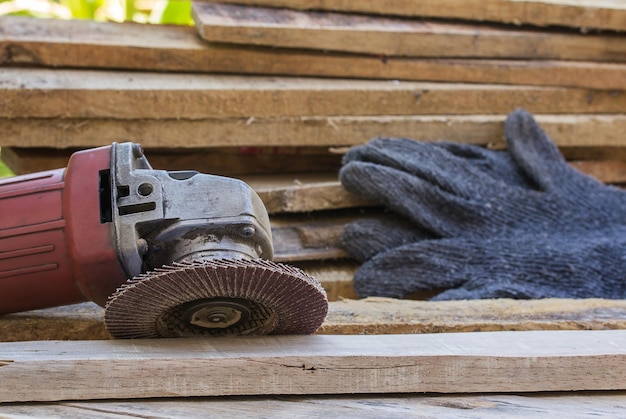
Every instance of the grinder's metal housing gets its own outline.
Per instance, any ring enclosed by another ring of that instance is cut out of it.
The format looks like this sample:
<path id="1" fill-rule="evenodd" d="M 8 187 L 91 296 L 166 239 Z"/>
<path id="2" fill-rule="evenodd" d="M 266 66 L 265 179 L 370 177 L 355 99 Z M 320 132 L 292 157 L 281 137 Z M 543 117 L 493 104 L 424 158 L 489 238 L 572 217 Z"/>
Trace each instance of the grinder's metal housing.
<path id="1" fill-rule="evenodd" d="M 105 222 L 113 222 L 115 243 L 121 263 L 129 277 L 175 262 L 224 258 L 229 259 L 271 259 L 273 255 L 270 221 L 264 205 L 254 190 L 240 180 L 204 174 L 193 171 L 165 171 L 152 169 L 138 144 L 125 143 L 112 145 L 112 163 L 109 181 L 104 180 L 103 184 L 110 183 L 110 190 L 103 192 L 103 205 L 107 205 L 107 192 L 111 210 L 106 209 Z M 106 178 L 110 174 L 100 173 Z"/>

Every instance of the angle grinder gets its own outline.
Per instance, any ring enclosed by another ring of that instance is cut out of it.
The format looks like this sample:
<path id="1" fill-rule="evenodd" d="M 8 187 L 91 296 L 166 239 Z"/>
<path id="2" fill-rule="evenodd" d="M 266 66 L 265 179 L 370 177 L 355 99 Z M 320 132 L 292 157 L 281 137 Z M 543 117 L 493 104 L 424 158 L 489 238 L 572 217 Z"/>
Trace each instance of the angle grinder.
<path id="1" fill-rule="evenodd" d="M 0 314 L 92 301 L 105 307 L 105 325 L 113 337 L 136 338 L 273 334 L 311 334 L 323 323 L 328 307 L 326 293 L 315 279 L 297 268 L 272 262 L 273 248 L 268 214 L 258 195 L 245 183 L 240 180 L 188 171 L 153 170 L 138 143 L 115 143 L 109 146 L 73 153 L 66 168 L 10 178 L 0 181 Z"/>

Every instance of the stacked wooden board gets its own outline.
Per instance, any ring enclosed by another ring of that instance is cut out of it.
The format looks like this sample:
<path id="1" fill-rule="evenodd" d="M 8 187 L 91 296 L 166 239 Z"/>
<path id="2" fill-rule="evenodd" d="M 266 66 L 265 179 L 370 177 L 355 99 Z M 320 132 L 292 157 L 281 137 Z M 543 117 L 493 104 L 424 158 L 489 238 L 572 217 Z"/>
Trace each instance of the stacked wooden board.
<path id="1" fill-rule="evenodd" d="M 441 139 L 503 148 L 503 119 L 515 107 L 530 109 L 576 167 L 607 182 L 626 182 L 624 135 L 626 131 L 626 24 L 623 3 L 609 1 L 598 4 L 575 2 L 484 0 L 465 7 L 464 2 L 399 1 L 377 6 L 367 1 L 341 2 L 256 1 L 194 2 L 196 28 L 1 17 L 0 22 L 0 122 L 2 157 L 17 174 L 62 167 L 73 150 L 124 141 L 141 142 L 155 168 L 187 169 L 245 178 L 263 195 L 274 222 L 278 260 L 306 264 L 320 275 L 319 260 L 338 282 L 348 283 L 355 266 L 336 245 L 342 228 L 366 203 L 345 193 L 335 179 L 343 150 L 378 136 L 406 137 L 428 141 Z M 331 296 L 355 297 L 348 285 Z M 315 212 L 314 216 L 285 215 Z"/>
<path id="2" fill-rule="evenodd" d="M 336 245 L 344 225 L 354 218 L 379 211 L 373 204 L 346 193 L 336 180 L 342 152 L 375 136 L 407 137 L 428 141 L 443 139 L 498 148 L 503 147 L 503 120 L 514 107 L 530 109 L 575 166 L 607 182 L 626 183 L 626 8 L 621 1 L 601 1 L 425 0 L 369 1 L 239 0 L 194 3 L 195 28 L 0 17 L 0 143 L 3 158 L 18 174 L 61 167 L 74 150 L 121 141 L 141 142 L 155 168 L 186 169 L 242 177 L 258 191 L 270 211 L 278 260 L 299 265 L 322 280 L 332 302 L 320 334 L 368 334 L 577 329 L 625 329 L 626 309 L 623 301 L 581 300 L 436 302 L 380 299 L 357 300 L 350 281 L 357 265 Z M 486 361 L 483 371 L 512 371 L 476 378 L 486 380 L 499 378 L 493 387 L 475 386 L 475 391 L 622 389 L 624 351 L 596 347 L 598 341 L 622 342 L 623 332 L 604 335 L 570 335 L 586 352 L 563 347 L 554 353 L 517 352 L 499 364 L 484 360 L 496 356 L 488 351 L 468 355 L 461 350 L 433 354 L 443 371 L 460 371 L 459 355 L 467 366 Z M 146 392 L 72 393 L 113 364 L 134 365 L 132 351 L 142 346 L 158 360 L 141 366 L 144 373 L 167 370 L 175 361 L 159 354 L 184 351 L 173 343 L 118 343 L 116 357 L 91 363 L 80 357 L 69 359 L 63 353 L 104 353 L 111 350 L 109 343 L 69 343 L 55 352 L 54 346 L 25 342 L 0 345 L 0 372 L 10 370 L 16 384 L 44 364 L 60 362 L 50 378 L 89 363 L 89 373 L 73 375 L 75 388 L 55 391 L 45 379 L 36 391 L 6 391 L 1 400 L 56 400 L 60 398 L 215 395 L 212 384 L 185 385 L 182 380 L 193 375 L 172 375 Z M 107 339 L 100 308 L 90 304 L 0 317 L 0 336 L 6 341 Z M 367 389 L 358 378 L 369 369 L 359 364 L 344 372 L 343 391 L 390 393 L 408 366 L 433 361 L 403 350 L 408 341 L 392 337 L 388 346 L 364 360 L 372 371 L 392 371 L 384 376 L 371 373 Z M 358 356 L 348 351 L 327 363 L 308 364 L 311 359 L 329 355 L 322 352 L 262 361 L 283 363 L 271 376 L 284 376 L 283 366 L 295 374 L 286 387 L 271 387 L 281 393 L 337 392 L 335 366 Z M 220 360 L 185 352 L 199 369 L 218 362 L 238 368 L 256 354 Z M 541 357 L 542 387 L 533 373 L 513 386 L 511 373 Z M 447 386 L 427 381 L 410 391 L 469 391 L 467 377 Z M 548 376 L 584 358 L 589 362 L 573 384 L 564 375 L 549 381 Z M 431 345 L 477 346 L 473 339 L 442 337 Z M 252 394 L 243 379 L 226 394 Z M 35 347 L 45 352 L 41 358 L 16 355 Z M 558 343 L 563 335 L 547 333 L 539 338 Z M 143 388 L 145 380 L 129 380 L 127 388 Z M 502 347 L 518 337 L 494 337 Z M 519 337 L 518 347 L 529 347 L 535 341 Z M 294 352 L 311 344 L 305 340 L 294 343 Z M 398 365 L 384 364 L 391 350 Z M 205 343 L 191 344 L 202 353 Z M 270 338 L 259 345 L 269 347 Z"/>

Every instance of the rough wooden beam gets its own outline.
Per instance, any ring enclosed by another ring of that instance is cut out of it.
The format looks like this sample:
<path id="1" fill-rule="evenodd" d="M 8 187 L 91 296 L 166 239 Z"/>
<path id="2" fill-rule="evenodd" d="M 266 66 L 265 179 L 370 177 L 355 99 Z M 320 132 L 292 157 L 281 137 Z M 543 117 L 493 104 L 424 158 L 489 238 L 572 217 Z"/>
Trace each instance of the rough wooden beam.
<path id="1" fill-rule="evenodd" d="M 263 6 L 282 7 L 306 10 L 326 10 L 412 17 L 425 17 L 502 22 L 516 25 L 525 24 L 540 26 L 548 26 L 552 25 L 587 29 L 592 28 L 626 31 L 626 5 L 620 0 L 610 0 L 599 2 L 592 0 L 481 0 L 469 2 L 462 0 L 388 0 L 384 2 L 371 0 L 209 0 L 218 3 L 232 3 Z"/>
<path id="2" fill-rule="evenodd" d="M 626 183 L 626 161 L 622 160 L 580 160 L 570 162 L 571 165 L 582 172 L 591 176 L 602 182 L 622 184 Z"/>
<path id="3" fill-rule="evenodd" d="M 325 334 L 374 334 L 462 332 L 552 330 L 609 329 L 626 329 L 626 300 L 584 299 L 580 300 L 564 299 L 520 300 L 500 299 L 432 302 L 371 297 L 361 300 L 341 300 L 331 304 L 328 316 L 318 333 Z"/>
<path id="4" fill-rule="evenodd" d="M 626 64 L 600 63 L 573 61 L 550 61 L 388 58 L 375 56 L 330 54 L 281 49 L 235 47 L 209 44 L 199 38 L 192 28 L 157 25 L 143 25 L 104 23 L 75 20 L 69 21 L 50 19 L 29 19 L 8 16 L 0 18 L 0 66 L 16 65 L 21 66 L 68 67 L 223 73 L 330 77 L 484 83 L 582 87 L 597 89 L 626 89 Z"/>
<path id="5" fill-rule="evenodd" d="M 573 32 L 551 32 L 495 26 L 445 23 L 430 21 L 386 18 L 343 13 L 311 12 L 237 5 L 217 4 L 195 1 L 192 6 L 194 20 L 200 36 L 207 41 L 235 44 L 334 51 L 398 56 L 419 57 L 542 59 L 618 62 L 626 61 L 626 44 L 621 36 L 602 34 L 592 35 Z"/>
<path id="6" fill-rule="evenodd" d="M 172 170 L 192 169 L 204 173 L 229 176 L 245 177 L 279 176 L 288 177 L 291 183 L 300 178 L 308 178 L 320 172 L 335 172 L 334 179 L 340 166 L 341 155 L 329 151 L 328 147 L 218 147 L 191 149 L 162 149 L 144 148 L 151 164 L 155 169 Z M 24 148 L 2 146 L 0 157 L 17 175 L 65 167 L 70 157 L 78 149 Z"/>
<path id="7" fill-rule="evenodd" d="M 375 203 L 348 192 L 342 186 L 338 180 L 333 181 L 289 186 L 280 188 L 264 189 L 259 190 L 259 194 L 269 212 L 274 213 L 308 212 L 313 211 L 371 206 L 375 205 Z"/>
<path id="8" fill-rule="evenodd" d="M 328 315 L 317 334 L 357 335 L 364 334 L 395 334 L 551 330 L 597 330 L 626 329 L 626 300 L 583 299 L 579 300 L 565 299 L 518 300 L 503 299 L 437 302 L 380 298 L 368 298 L 361 300 L 342 299 L 330 302 Z M 103 324 L 103 309 L 92 303 L 74 305 L 0 316 L 0 341 L 67 340 L 111 339 Z M 317 272 L 312 266 L 304 270 L 317 276 L 332 297 L 337 288 L 333 278 L 346 276 L 346 280 L 339 280 L 345 285 L 351 284 L 350 279 L 355 267 L 332 265 L 328 270 L 318 264 Z"/>
<path id="9" fill-rule="evenodd" d="M 293 264 L 302 269 L 309 274 L 313 276 L 321 283 L 327 294 L 328 300 L 331 302 L 347 299 L 358 299 L 354 286 L 353 281 L 354 274 L 359 266 L 357 262 L 348 258 L 347 260 L 321 261 L 314 261 L 294 262 Z"/>
<path id="10" fill-rule="evenodd" d="M 596 390 L 626 390 L 626 330 L 610 331 L 554 331 L 429 334 L 417 335 L 293 336 L 210 339 L 180 339 L 85 341 L 48 341 L 0 343 L 0 375 L 3 384 L 0 388 L 0 402 L 237 395 L 302 394 L 408 393 L 419 392 L 458 393 Z"/>
<path id="11" fill-rule="evenodd" d="M 299 261 L 338 259 L 348 257 L 348 253 L 339 246 L 339 239 L 346 225 L 357 217 L 353 214 L 343 215 L 327 215 L 322 213 L 321 215 L 287 216 L 275 216 L 271 217 L 272 237 L 274 244 L 274 261 L 289 263 Z"/>
<path id="12" fill-rule="evenodd" d="M 403 137 L 429 141 L 440 139 L 456 142 L 503 147 L 503 130 L 505 115 L 435 116 L 405 116 L 321 117 L 246 119 L 167 120 L 61 119 L 0 119 L 0 130 L 3 134 L 1 146 L 66 148 L 71 147 L 89 147 L 107 145 L 120 139 L 138 142 L 147 147 L 170 147 L 175 148 L 267 146 L 298 147 L 349 146 L 365 143 L 375 137 Z M 559 146 L 581 146 L 589 147 L 624 146 L 624 137 L 621 133 L 626 132 L 626 115 L 621 114 L 603 115 L 537 115 L 537 120 Z"/>
<path id="13" fill-rule="evenodd" d="M 58 417 L 68 419 L 127 417 L 173 418 L 185 419 L 194 418 L 204 418 L 209 414 L 216 417 L 282 417 L 299 418 L 322 417 L 341 417 L 371 419 L 386 418 L 421 417 L 444 419 L 457 419 L 461 417 L 479 417 L 485 419 L 500 419 L 504 417 L 519 417 L 544 418 L 547 414 L 566 418 L 595 417 L 617 418 L 623 416 L 623 407 L 626 403 L 626 392 L 570 392 L 564 393 L 492 394 L 435 395 L 431 394 L 375 395 L 344 395 L 249 397 L 130 400 L 87 401 L 7 404 L 0 405 L 0 416 L 13 419 L 30 419 L 34 417 Z"/>
<path id="14" fill-rule="evenodd" d="M 222 175 L 237 176 L 252 186 L 261 197 L 270 214 L 312 211 L 370 206 L 375 204 L 346 192 L 337 181 L 341 155 L 328 152 L 327 148 L 305 150 L 298 148 L 291 150 L 284 148 L 264 150 L 257 154 L 229 152 L 217 149 L 165 150 L 146 149 L 146 154 L 154 168 L 168 170 L 194 169 L 201 172 Z M 583 147 L 573 153 L 576 160 L 570 161 L 571 165 L 605 183 L 626 183 L 626 148 L 605 148 L 606 152 L 599 154 L 602 150 L 593 150 Z M 17 175 L 65 167 L 74 149 L 52 149 L 3 147 L 0 157 Z M 565 148 L 566 156 L 573 151 Z M 258 174 L 268 171 L 272 174 Z"/>
<path id="15" fill-rule="evenodd" d="M 376 206 L 381 204 L 359 197 L 345 190 L 338 180 L 328 180 L 316 182 L 314 176 L 308 182 L 304 176 L 302 181 L 295 181 L 291 184 L 286 184 L 278 186 L 271 186 L 262 182 L 263 177 L 251 177 L 252 185 L 257 190 L 270 214 L 307 212 L 325 210 Z M 572 166 L 582 172 L 595 178 L 601 182 L 619 184 L 626 183 L 626 160 L 603 160 L 591 159 L 585 160 L 569 161 Z M 327 178 L 337 178 L 337 172 L 327 174 Z M 282 178 L 287 179 L 293 178 L 287 175 Z M 320 178 L 324 179 L 323 174 L 317 174 Z"/>
<path id="16" fill-rule="evenodd" d="M 310 78 L 240 76 L 118 71 L 16 68 L 5 68 L 0 73 L 0 118 L 174 119 L 257 118 L 311 116 L 347 116 L 420 115 L 505 114 L 517 107 L 523 107 L 534 113 L 619 113 L 626 109 L 626 94 L 622 92 L 600 91 L 594 89 L 470 84 L 431 83 L 403 81 L 342 80 Z"/>

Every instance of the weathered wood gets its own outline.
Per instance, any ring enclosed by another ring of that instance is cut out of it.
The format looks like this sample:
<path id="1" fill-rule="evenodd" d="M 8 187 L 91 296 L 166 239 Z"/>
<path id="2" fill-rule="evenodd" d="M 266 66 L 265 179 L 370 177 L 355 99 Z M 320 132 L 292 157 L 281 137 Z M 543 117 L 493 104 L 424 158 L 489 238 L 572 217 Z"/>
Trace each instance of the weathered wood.
<path id="1" fill-rule="evenodd" d="M 519 417 L 545 419 L 547 415 L 568 418 L 598 417 L 615 418 L 623 416 L 626 399 L 626 392 L 600 392 L 500 394 L 468 395 L 343 395 L 248 397 L 128 400 L 5 404 L 0 406 L 0 416 L 13 419 L 23 419 L 35 417 L 60 417 L 68 419 L 134 417 L 193 419 L 205 419 L 208 415 L 216 417 L 287 417 L 296 419 L 337 417 L 369 419 L 392 418 L 424 418 L 457 419 L 461 417 L 477 417 L 487 419 L 500 419 L 504 417 Z"/>
<path id="2" fill-rule="evenodd" d="M 249 177 L 245 179 L 257 190 L 270 214 L 307 212 L 325 210 L 376 206 L 378 203 L 362 198 L 345 190 L 338 181 L 336 172 L 324 174 L 317 174 L 311 177 L 302 176 L 300 180 L 294 181 L 290 184 L 283 184 L 276 186 L 264 181 L 265 177 Z M 578 160 L 569 162 L 572 166 L 582 172 L 595 178 L 601 182 L 618 184 L 626 183 L 626 161 L 622 160 L 592 160 Z M 290 175 L 280 177 L 285 180 L 294 179 Z"/>
<path id="3" fill-rule="evenodd" d="M 622 90 L 626 88 L 626 64 L 581 62 L 577 61 L 550 61 L 392 58 L 350 54 L 345 55 L 266 48 L 249 48 L 209 44 L 199 38 L 192 28 L 157 25 L 143 25 L 104 23 L 77 20 L 31 19 L 12 17 L 0 17 L 0 65 L 95 68 L 249 74 L 334 77 L 451 82 L 514 84 L 542 86 L 564 86 Z"/>
<path id="4" fill-rule="evenodd" d="M 565 299 L 519 300 L 502 299 L 434 302 L 428 301 L 401 300 L 385 298 L 367 298 L 362 300 L 342 300 L 331 303 L 328 316 L 318 333 L 323 334 L 375 334 L 506 331 L 605 329 L 626 329 L 626 300 L 585 299 L 579 300 Z"/>
<path id="5" fill-rule="evenodd" d="M 556 330 L 599 330 L 626 329 L 626 300 L 582 299 L 578 300 L 566 299 L 518 300 L 503 299 L 438 302 L 381 298 L 370 298 L 359 300 L 345 299 L 355 292 L 348 288 L 356 265 L 332 265 L 326 270 L 322 264 L 316 268 L 311 265 L 304 268 L 307 272 L 317 276 L 327 290 L 332 300 L 335 292 L 344 293 L 339 300 L 330 302 L 328 316 L 316 334 L 360 335 L 365 334 L 398 334 L 505 331 Z M 75 305 L 0 316 L 0 341 L 69 340 L 111 339 L 103 324 L 103 309 L 92 303 Z M 345 285 L 344 291 L 336 286 L 341 284 Z"/>
<path id="6" fill-rule="evenodd" d="M 600 2 L 592 0 L 484 0 L 468 2 L 464 0 L 388 0 L 384 2 L 373 0 L 346 0 L 342 1 L 330 0 L 209 0 L 218 3 L 232 3 L 263 6 L 292 8 L 303 10 L 323 10 L 417 17 L 427 17 L 502 22 L 518 25 L 525 24 L 540 26 L 548 26 L 552 25 L 587 29 L 594 28 L 622 31 L 626 30 L 626 5 L 620 0 L 608 0 Z"/>
<path id="7" fill-rule="evenodd" d="M 261 189 L 259 193 L 269 213 L 281 213 L 304 212 L 323 210 L 348 208 L 370 206 L 374 205 L 374 203 L 351 193 L 345 190 L 338 181 L 325 182 L 297 185 L 280 188 L 268 189 Z"/>
<path id="8" fill-rule="evenodd" d="M 354 286 L 353 281 L 354 274 L 359 266 L 357 262 L 351 259 L 344 260 L 322 261 L 301 261 L 292 263 L 314 277 L 321 283 L 327 294 L 328 300 L 332 302 L 345 299 L 358 299 Z"/>
<path id="9" fill-rule="evenodd" d="M 192 5 L 194 21 L 201 37 L 210 42 L 335 51 L 396 56 L 425 57 L 543 59 L 593 61 L 626 61 L 626 44 L 623 37 L 612 34 L 591 35 L 572 32 L 549 32 L 498 26 L 458 24 L 387 18 L 340 13 L 314 12 L 224 4 L 217 4 L 195 1 Z"/>
<path id="10" fill-rule="evenodd" d="M 601 182 L 622 184 L 626 183 L 626 161 L 622 160 L 582 160 L 580 161 L 576 161 L 570 162 L 571 165 L 582 172 L 592 176 Z"/>
<path id="11" fill-rule="evenodd" d="M 239 149 L 226 149 L 222 148 L 181 150 L 175 149 L 166 150 L 146 149 L 146 154 L 154 168 L 169 170 L 191 169 L 206 173 L 239 177 L 253 187 L 261 197 L 270 214 L 311 211 L 369 206 L 374 204 L 345 191 L 337 182 L 341 155 L 328 152 L 328 148 L 284 148 L 260 149 L 258 153 L 244 153 Z M 593 150 L 587 146 L 574 151 L 566 147 L 563 151 L 568 158 L 570 153 L 576 160 L 570 161 L 571 165 L 605 183 L 626 183 L 626 150 L 613 147 Z M 17 175 L 65 167 L 74 149 L 55 149 L 3 147 L 0 157 Z"/>
<path id="12" fill-rule="evenodd" d="M 581 160 L 619 160 L 626 161 L 626 148 L 618 147 L 561 147 L 560 150 L 567 159 L 572 161 Z"/>
<path id="13" fill-rule="evenodd" d="M 546 331 L 395 335 L 311 336 L 292 336 L 209 339 L 180 339 L 84 341 L 47 341 L 0 343 L 0 375 L 3 385 L 0 389 L 0 402 L 229 395 L 397 393 L 429 392 L 456 393 L 597 390 L 626 390 L 626 330 L 607 331 Z"/>
<path id="14" fill-rule="evenodd" d="M 310 176 L 309 172 L 336 172 L 340 166 L 340 155 L 329 152 L 327 147 L 261 147 L 220 147 L 188 149 L 162 149 L 144 148 L 152 166 L 157 169 L 172 170 L 194 169 L 204 173 L 240 177 L 244 175 L 279 174 L 283 175 L 293 173 L 290 177 L 290 183 L 299 177 Z M 0 157 L 17 175 L 65 167 L 71 155 L 77 149 L 23 148 L 2 146 Z"/>
<path id="15" fill-rule="evenodd" d="M 505 115 L 470 115 L 466 116 L 406 116 L 320 117 L 244 119 L 162 120 L 66 119 L 0 119 L 0 130 L 3 134 L 1 146 L 30 147 L 50 147 L 57 148 L 102 146 L 122 139 L 141 143 L 145 147 L 174 147 L 179 148 L 264 146 L 295 147 L 351 146 L 365 143 L 375 137 L 403 137 L 429 141 L 440 139 L 457 142 L 503 147 L 503 130 Z M 537 120 L 559 146 L 600 147 L 625 145 L 626 114 L 603 115 L 537 115 Z"/>
<path id="16" fill-rule="evenodd" d="M 349 257 L 347 252 L 340 247 L 339 240 L 346 224 L 356 219 L 355 214 L 341 214 L 337 215 L 333 213 L 328 214 L 323 212 L 316 214 L 275 216 L 271 217 L 272 237 L 274 245 L 274 260 L 281 262 L 287 262 L 338 259 Z"/>
<path id="17" fill-rule="evenodd" d="M 294 116 L 347 116 L 418 115 L 505 114 L 517 107 L 523 107 L 534 113 L 619 113 L 626 109 L 626 94 L 622 92 L 571 88 L 470 84 L 429 83 L 402 81 L 385 81 L 280 77 L 236 76 L 143 72 L 17 68 L 4 68 L 0 73 L 0 118 L 178 119 L 257 118 Z"/>
<path id="18" fill-rule="evenodd" d="M 112 339 L 104 325 L 104 309 L 94 303 L 85 303 L 4 315 L 0 316 L 0 341 L 6 342 L 13 341 L 59 340 L 85 340 Z"/>

